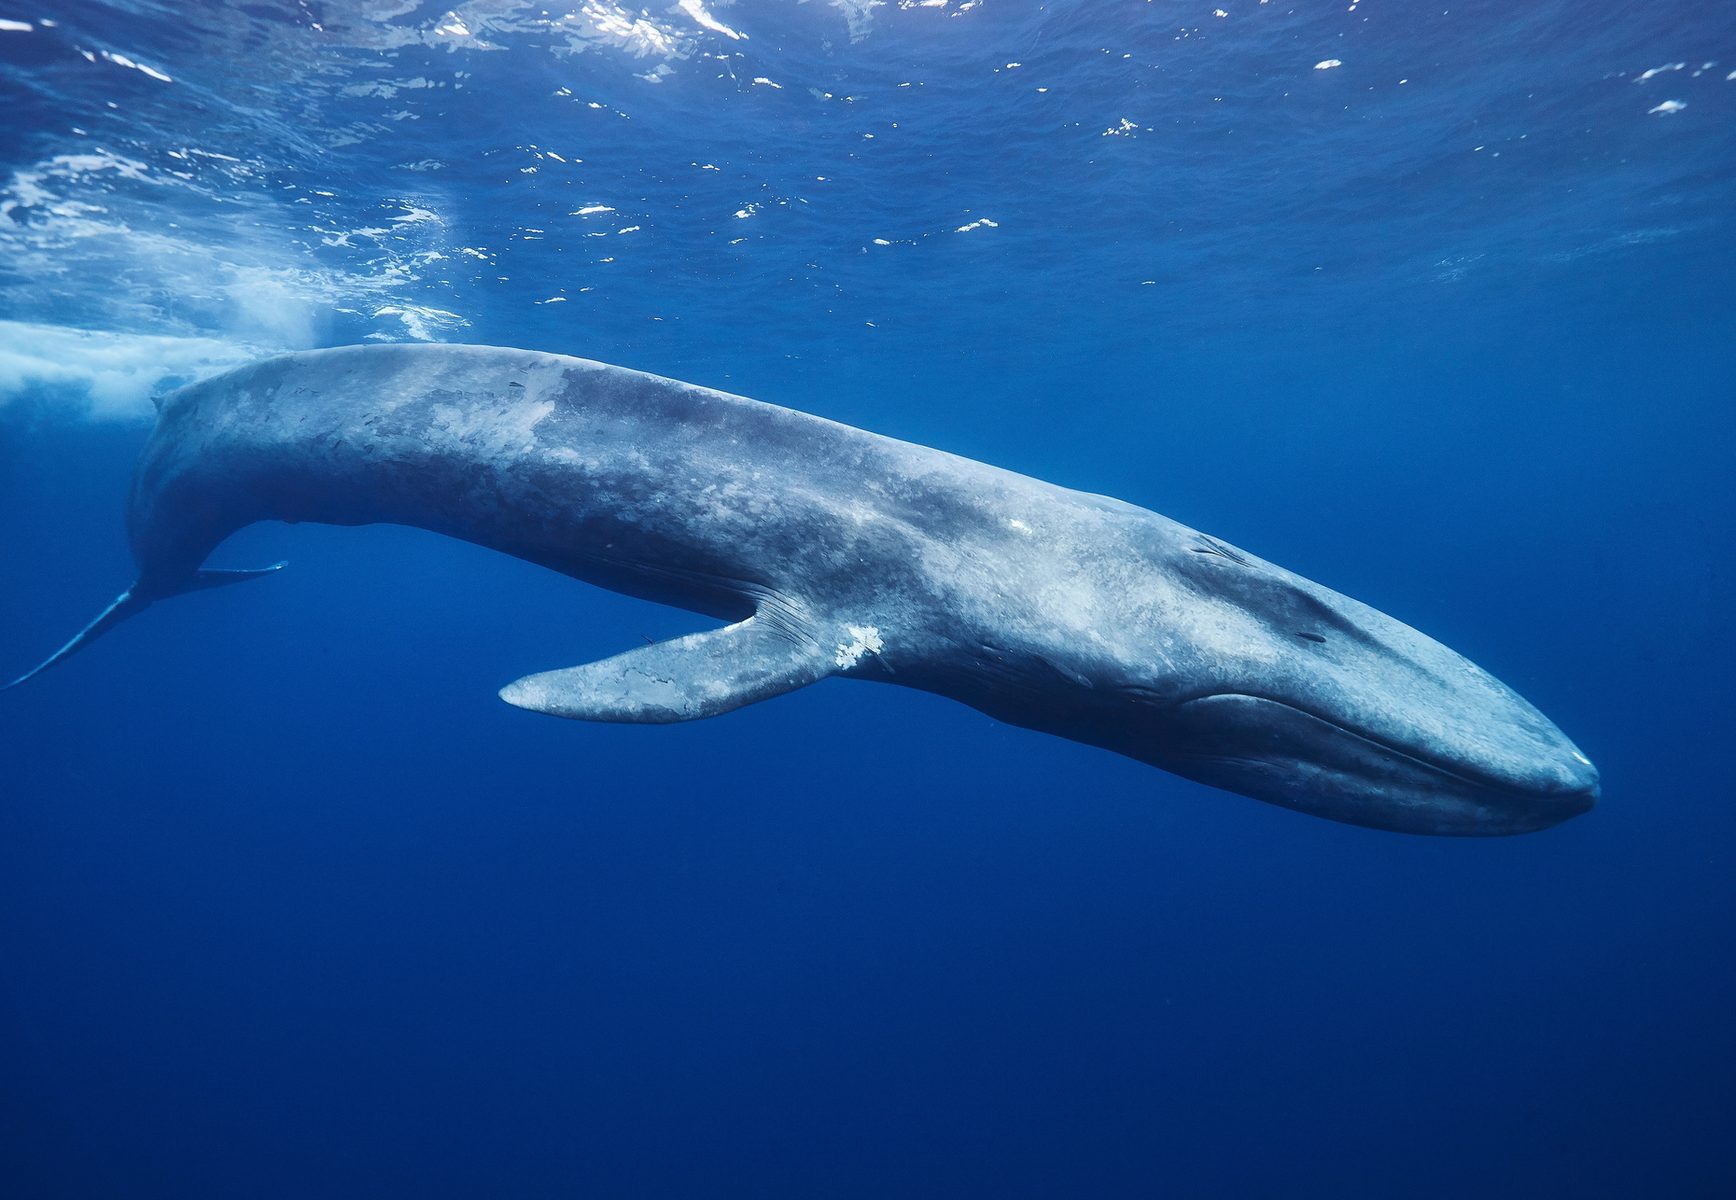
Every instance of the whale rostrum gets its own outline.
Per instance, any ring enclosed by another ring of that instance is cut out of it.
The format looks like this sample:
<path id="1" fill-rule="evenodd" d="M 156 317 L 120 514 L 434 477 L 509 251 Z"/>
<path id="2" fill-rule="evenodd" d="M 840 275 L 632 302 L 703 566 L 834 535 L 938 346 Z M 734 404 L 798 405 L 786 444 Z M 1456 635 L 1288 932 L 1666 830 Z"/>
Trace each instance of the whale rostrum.
<path id="1" fill-rule="evenodd" d="M 139 575 L 129 590 L 22 683 L 161 598 L 271 573 L 207 569 L 205 558 L 233 532 L 259 521 L 405 524 L 476 543 L 613 590 L 706 614 L 723 625 L 590 664 L 547 670 L 508 684 L 501 697 L 524 709 L 583 720 L 661 723 L 713 716 L 835 676 L 895 683 L 953 697 L 1000 720 L 1115 751 L 1207 784 L 1334 820 L 1408 832 L 1469 835 L 1535 831 L 1590 808 L 1598 793 L 1597 770 L 1549 720 L 1486 672 L 1393 618 L 1153 512 L 789 409 L 599 362 L 522 350 L 476 346 L 377 345 L 285 354 L 196 383 L 164 398 L 130 490 L 127 525 Z"/>

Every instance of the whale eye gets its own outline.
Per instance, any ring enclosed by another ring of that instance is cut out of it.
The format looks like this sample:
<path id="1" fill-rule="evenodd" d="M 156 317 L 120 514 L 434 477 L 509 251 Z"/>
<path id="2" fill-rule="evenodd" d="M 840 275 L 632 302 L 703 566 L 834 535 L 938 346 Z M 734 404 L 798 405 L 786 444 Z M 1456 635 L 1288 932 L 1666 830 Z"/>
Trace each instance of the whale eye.
<path id="1" fill-rule="evenodd" d="M 1324 644 L 1327 640 L 1324 636 L 1314 633 L 1301 631 L 1297 631 L 1297 636 L 1308 641 L 1319 644 Z"/>

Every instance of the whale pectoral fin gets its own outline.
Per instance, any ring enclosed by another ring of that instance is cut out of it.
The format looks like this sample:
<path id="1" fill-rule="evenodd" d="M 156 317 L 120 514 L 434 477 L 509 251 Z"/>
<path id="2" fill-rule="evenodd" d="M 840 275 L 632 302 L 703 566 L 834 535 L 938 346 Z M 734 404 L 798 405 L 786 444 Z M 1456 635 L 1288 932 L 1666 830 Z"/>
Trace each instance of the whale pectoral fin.
<path id="1" fill-rule="evenodd" d="M 501 698 L 520 708 L 572 719 L 634 723 L 671 723 L 714 716 L 806 686 L 836 671 L 836 662 L 816 645 L 782 634 L 755 617 L 736 624 L 643 647 L 595 663 L 525 676 L 500 691 Z"/>

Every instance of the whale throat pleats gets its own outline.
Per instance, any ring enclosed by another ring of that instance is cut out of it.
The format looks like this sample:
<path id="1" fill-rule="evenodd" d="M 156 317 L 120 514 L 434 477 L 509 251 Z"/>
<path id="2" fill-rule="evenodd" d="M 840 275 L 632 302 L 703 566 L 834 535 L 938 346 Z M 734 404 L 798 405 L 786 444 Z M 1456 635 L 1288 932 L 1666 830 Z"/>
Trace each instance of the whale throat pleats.
<path id="1" fill-rule="evenodd" d="M 807 686 L 839 670 L 835 655 L 813 642 L 776 629 L 758 616 L 739 623 L 639 648 L 594 663 L 525 676 L 501 690 L 501 698 L 520 708 L 571 719 L 632 723 L 671 723 L 713 716 Z"/>

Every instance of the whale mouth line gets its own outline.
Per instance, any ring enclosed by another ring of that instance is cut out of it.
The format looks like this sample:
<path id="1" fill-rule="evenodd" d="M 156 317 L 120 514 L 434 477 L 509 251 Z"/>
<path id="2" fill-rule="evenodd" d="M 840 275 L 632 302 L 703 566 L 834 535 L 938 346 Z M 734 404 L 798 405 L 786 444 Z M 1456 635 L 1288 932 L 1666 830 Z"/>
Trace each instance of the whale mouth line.
<path id="1" fill-rule="evenodd" d="M 1230 691 L 1191 697 L 1176 706 L 1179 711 L 1196 704 L 1215 699 L 1250 700 L 1284 709 L 1319 723 L 1342 735 L 1403 761 L 1421 770 L 1483 793 L 1513 798 L 1563 800 L 1584 796 L 1595 796 L 1595 787 L 1578 789 L 1517 787 L 1493 776 L 1453 768 L 1431 761 L 1396 743 L 1295 704 L 1254 693 Z"/>

